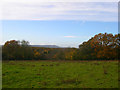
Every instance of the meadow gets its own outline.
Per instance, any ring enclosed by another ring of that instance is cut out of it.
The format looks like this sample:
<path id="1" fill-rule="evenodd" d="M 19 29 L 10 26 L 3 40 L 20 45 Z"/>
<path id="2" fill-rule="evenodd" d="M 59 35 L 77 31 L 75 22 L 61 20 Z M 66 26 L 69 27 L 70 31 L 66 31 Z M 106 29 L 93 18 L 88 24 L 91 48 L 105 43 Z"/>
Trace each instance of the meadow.
<path id="1" fill-rule="evenodd" d="M 63 60 L 59 61 L 45 60 L 31 61 L 27 60 L 25 61 L 3 61 L 2 64 L 2 88 L 118 88 L 118 61 L 65 61 Z"/>

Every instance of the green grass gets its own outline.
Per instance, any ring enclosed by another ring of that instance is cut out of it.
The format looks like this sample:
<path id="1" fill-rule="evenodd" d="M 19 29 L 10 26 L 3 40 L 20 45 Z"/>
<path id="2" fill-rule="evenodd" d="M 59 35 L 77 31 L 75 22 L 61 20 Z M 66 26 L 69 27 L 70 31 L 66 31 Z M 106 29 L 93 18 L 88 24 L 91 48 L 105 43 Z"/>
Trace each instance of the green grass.
<path id="1" fill-rule="evenodd" d="M 4 61 L 2 65 L 2 87 L 5 88 L 118 88 L 118 61 L 109 61 L 111 62 L 105 61 L 92 61 L 88 62 L 74 61 Z"/>

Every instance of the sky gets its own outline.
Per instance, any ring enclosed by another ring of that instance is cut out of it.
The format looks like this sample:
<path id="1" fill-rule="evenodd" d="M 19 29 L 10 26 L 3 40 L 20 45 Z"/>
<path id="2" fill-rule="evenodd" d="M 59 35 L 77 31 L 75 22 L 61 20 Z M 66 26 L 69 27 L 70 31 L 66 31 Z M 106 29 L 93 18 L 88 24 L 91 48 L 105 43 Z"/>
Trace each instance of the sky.
<path id="1" fill-rule="evenodd" d="M 2 33 L 2 39 L 0 42 L 2 44 L 9 40 L 26 40 L 30 42 L 30 44 L 35 45 L 57 45 L 63 47 L 77 47 L 83 42 L 88 40 L 95 35 L 101 33 L 106 33 L 104 32 L 115 34 L 119 33 L 118 32 L 118 3 L 116 2 L 38 2 L 38 0 L 33 1 L 34 0 L 30 0 L 31 2 L 28 3 L 27 0 L 21 1 L 17 0 L 5 0 L 2 7 L 2 13 L 0 12 L 2 16 L 0 16 L 0 22 L 2 26 L 0 33 Z"/>

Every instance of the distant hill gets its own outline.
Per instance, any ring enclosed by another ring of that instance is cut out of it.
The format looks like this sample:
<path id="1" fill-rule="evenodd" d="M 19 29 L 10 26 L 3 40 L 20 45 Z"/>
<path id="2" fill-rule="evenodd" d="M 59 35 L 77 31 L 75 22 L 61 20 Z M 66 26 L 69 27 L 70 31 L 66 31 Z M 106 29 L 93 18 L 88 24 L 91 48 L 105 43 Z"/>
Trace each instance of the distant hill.
<path id="1" fill-rule="evenodd" d="M 33 47 L 38 47 L 51 48 L 62 48 L 56 45 L 30 45 Z"/>
<path id="2" fill-rule="evenodd" d="M 62 47 L 55 45 L 29 45 L 32 47 L 37 47 L 50 48 L 75 48 L 73 47 Z M 0 45 L 0 47 L 2 46 L 4 45 Z"/>

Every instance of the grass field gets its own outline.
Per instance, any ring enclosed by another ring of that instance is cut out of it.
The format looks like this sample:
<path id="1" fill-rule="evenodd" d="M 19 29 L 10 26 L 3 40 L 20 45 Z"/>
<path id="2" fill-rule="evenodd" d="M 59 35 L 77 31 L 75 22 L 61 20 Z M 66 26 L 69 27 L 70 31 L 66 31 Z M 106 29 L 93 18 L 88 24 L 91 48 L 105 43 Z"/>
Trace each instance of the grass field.
<path id="1" fill-rule="evenodd" d="M 48 60 L 46 61 L 4 61 L 2 65 L 2 80 L 3 88 L 118 88 L 118 61 L 93 61 L 87 62 L 77 61 L 52 61 Z"/>

